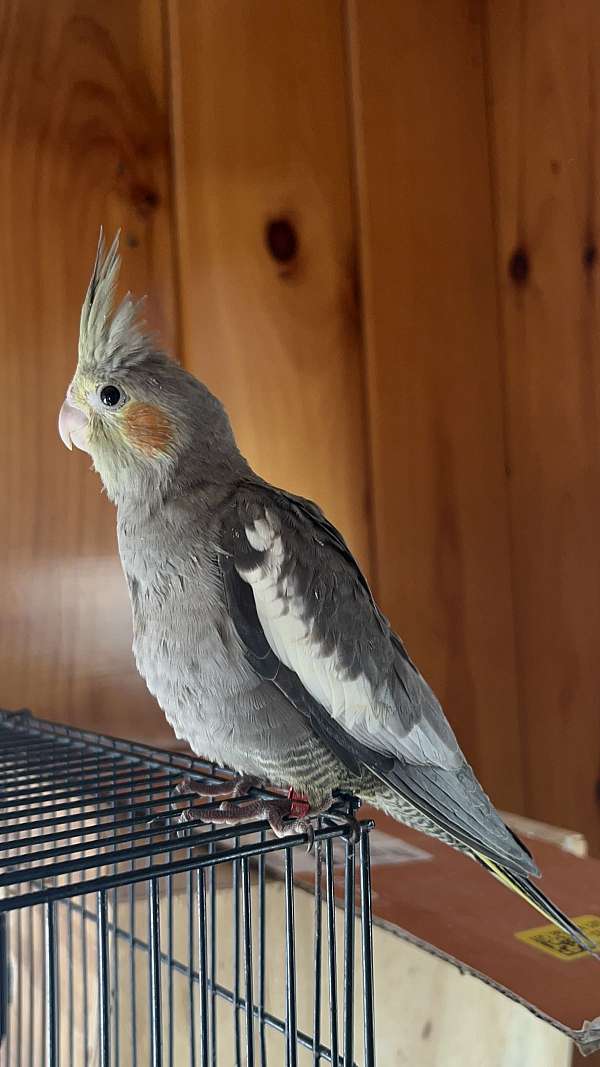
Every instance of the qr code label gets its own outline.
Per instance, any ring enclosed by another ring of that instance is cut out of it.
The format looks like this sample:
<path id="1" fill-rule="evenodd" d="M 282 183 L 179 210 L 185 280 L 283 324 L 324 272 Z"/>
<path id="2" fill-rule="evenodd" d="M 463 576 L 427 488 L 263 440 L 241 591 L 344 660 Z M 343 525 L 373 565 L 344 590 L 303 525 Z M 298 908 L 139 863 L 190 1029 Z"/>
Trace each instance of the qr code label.
<path id="1" fill-rule="evenodd" d="M 545 925 L 516 933 L 516 938 L 547 954 L 564 961 L 570 961 L 585 958 L 590 955 L 565 933 L 552 925 Z M 600 917 L 593 915 L 584 915 L 573 919 L 577 926 L 600 948 Z"/>

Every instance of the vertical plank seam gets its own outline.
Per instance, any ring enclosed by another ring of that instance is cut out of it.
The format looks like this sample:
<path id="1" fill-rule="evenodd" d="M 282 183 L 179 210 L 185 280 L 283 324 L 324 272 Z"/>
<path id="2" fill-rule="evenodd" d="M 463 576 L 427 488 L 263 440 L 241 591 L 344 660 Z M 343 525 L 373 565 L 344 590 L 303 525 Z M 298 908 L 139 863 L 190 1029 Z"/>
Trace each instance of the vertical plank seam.
<path id="1" fill-rule="evenodd" d="M 489 16 L 489 0 L 484 0 L 482 7 L 481 32 L 481 48 L 483 67 L 483 86 L 489 182 L 490 209 L 494 259 L 493 269 L 496 300 L 496 312 L 498 336 L 497 354 L 501 396 L 500 401 L 504 479 L 505 521 L 507 529 L 508 563 L 510 582 L 510 601 L 512 620 L 512 641 L 515 665 L 516 715 L 519 750 L 521 789 L 525 814 L 529 814 L 531 809 L 527 771 L 529 764 L 528 732 L 526 727 L 522 686 L 522 654 L 515 582 L 515 548 L 511 490 L 507 475 L 510 463 L 506 328 L 501 287 L 501 258 L 499 223 L 500 200 L 496 182 L 497 170 L 494 130 L 494 119 Z"/>
<path id="2" fill-rule="evenodd" d="M 181 255 L 179 222 L 181 217 L 178 173 L 178 135 L 180 124 L 176 115 L 175 94 L 175 71 L 176 67 L 173 23 L 174 17 L 171 11 L 170 0 L 159 0 L 161 11 L 161 24 L 163 44 L 165 80 L 164 90 L 166 105 L 168 129 L 168 175 L 170 227 L 170 249 L 174 294 L 174 312 L 175 316 L 174 331 L 176 350 L 173 354 L 183 366 L 187 365 L 184 342 Z"/>
<path id="3" fill-rule="evenodd" d="M 345 98 L 349 141 L 351 214 L 355 239 L 355 259 L 360 295 L 358 303 L 359 333 L 359 363 L 361 387 L 361 405 L 364 434 L 365 467 L 368 481 L 367 490 L 367 541 L 372 577 L 371 582 L 375 596 L 380 599 L 382 584 L 379 555 L 377 512 L 377 499 L 375 477 L 375 450 L 372 423 L 374 408 L 369 352 L 374 348 L 369 338 L 368 319 L 365 313 L 365 305 L 369 272 L 367 265 L 369 244 L 364 233 L 367 214 L 363 208 L 364 197 L 360 194 L 365 185 L 365 170 L 359 142 L 362 117 L 359 76 L 357 70 L 356 13 L 353 0 L 341 0 L 341 22 L 343 50 Z"/>

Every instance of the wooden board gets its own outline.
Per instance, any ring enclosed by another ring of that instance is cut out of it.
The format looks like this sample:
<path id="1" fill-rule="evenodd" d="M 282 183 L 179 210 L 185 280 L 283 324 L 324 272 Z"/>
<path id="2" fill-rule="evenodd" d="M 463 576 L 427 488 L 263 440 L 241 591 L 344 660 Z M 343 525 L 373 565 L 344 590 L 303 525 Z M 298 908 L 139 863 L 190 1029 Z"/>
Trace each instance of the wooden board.
<path id="1" fill-rule="evenodd" d="M 316 499 L 345 533 L 364 565 L 369 568 L 366 451 L 356 278 L 356 254 L 352 212 L 350 135 L 347 117 L 342 6 L 338 0 L 246 0 L 206 0 L 201 4 L 172 2 L 170 6 L 178 231 L 184 361 L 227 405 L 241 448 L 258 472 L 275 483 Z"/>
<path id="2" fill-rule="evenodd" d="M 519 809 L 523 797 L 513 633 L 493 248 L 480 25 L 472 3 L 381 1 L 375 5 L 358 0 L 350 4 L 354 109 L 357 144 L 371 422 L 378 578 L 385 608 L 439 694 L 466 752 L 497 803 Z"/>
<path id="3" fill-rule="evenodd" d="M 587 836 L 593 853 L 600 847 L 597 783 L 600 760 L 598 654 L 600 626 L 600 493 L 598 261 L 597 254 L 600 78 L 596 56 L 600 42 L 600 8 L 596 2 L 512 2 L 488 5 L 490 98 L 498 224 L 498 276 L 503 315 L 516 621 L 529 813 L 578 828 Z"/>
<path id="4" fill-rule="evenodd" d="M 3 507 L 0 531 L 0 581 L 2 608 L 0 635 L 0 704 L 7 707 L 29 706 L 38 714 L 126 734 L 167 739 L 173 737 L 133 667 L 128 598 L 116 553 L 114 513 L 83 453 L 68 454 L 57 435 L 57 414 L 76 363 L 79 310 L 93 259 L 100 221 L 111 234 L 122 225 L 126 284 L 149 295 L 152 319 L 172 341 L 175 322 L 170 254 L 167 133 L 160 7 L 158 0 L 99 5 L 88 0 L 54 0 L 50 5 L 11 0 L 3 5 L 0 62 L 0 225 L 3 240 L 0 267 L 0 392 L 3 398 L 3 426 L 0 438 Z"/>

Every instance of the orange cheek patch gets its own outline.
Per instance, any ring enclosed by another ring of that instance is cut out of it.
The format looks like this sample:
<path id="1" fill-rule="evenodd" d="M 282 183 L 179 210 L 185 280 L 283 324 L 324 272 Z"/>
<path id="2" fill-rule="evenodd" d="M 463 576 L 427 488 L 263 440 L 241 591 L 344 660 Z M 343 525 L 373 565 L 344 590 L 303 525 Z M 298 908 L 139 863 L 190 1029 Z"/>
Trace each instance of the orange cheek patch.
<path id="1" fill-rule="evenodd" d="M 148 455 L 159 453 L 164 453 L 168 450 L 173 438 L 171 423 L 167 416 L 158 408 L 153 405 L 139 402 L 128 405 L 123 415 L 124 432 L 129 440 L 133 444 L 141 451 Z"/>

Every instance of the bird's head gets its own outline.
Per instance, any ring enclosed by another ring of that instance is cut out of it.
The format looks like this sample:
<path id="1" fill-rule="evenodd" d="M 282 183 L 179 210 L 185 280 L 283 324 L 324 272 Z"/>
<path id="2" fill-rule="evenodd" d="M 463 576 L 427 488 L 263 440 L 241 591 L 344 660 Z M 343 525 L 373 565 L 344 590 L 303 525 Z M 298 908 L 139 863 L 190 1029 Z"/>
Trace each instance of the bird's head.
<path id="1" fill-rule="evenodd" d="M 208 389 L 158 349 L 154 338 L 144 331 L 139 304 L 128 294 L 113 312 L 114 294 L 120 266 L 117 235 L 107 254 L 101 233 L 93 272 L 82 308 L 77 367 L 59 415 L 59 434 L 68 449 L 74 445 L 89 453 L 111 499 L 117 503 L 133 496 L 148 500 L 164 493 L 175 478 L 198 482 L 204 471 L 220 468 L 225 474 L 242 464 L 224 408 Z"/>

